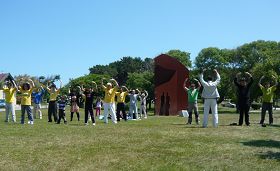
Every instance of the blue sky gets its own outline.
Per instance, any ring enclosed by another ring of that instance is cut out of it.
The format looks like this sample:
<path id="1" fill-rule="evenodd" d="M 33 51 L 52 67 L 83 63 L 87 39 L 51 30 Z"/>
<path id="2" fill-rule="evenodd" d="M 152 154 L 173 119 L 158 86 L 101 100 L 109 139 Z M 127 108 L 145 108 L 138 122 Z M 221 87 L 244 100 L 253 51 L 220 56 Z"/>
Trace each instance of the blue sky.
<path id="1" fill-rule="evenodd" d="M 0 72 L 9 72 L 13 75 L 24 74 L 35 76 L 60 74 L 65 83 L 71 78 L 75 78 L 89 73 L 88 69 L 93 65 L 102 64 L 108 64 L 125 56 L 139 57 L 144 58 L 148 57 L 153 58 L 172 49 L 178 49 L 189 52 L 193 61 L 202 48 L 210 47 L 227 48 L 233 48 L 252 41 L 262 39 L 280 41 L 280 14 L 279 10 L 280 0 L 117 0 L 0 0 Z"/>

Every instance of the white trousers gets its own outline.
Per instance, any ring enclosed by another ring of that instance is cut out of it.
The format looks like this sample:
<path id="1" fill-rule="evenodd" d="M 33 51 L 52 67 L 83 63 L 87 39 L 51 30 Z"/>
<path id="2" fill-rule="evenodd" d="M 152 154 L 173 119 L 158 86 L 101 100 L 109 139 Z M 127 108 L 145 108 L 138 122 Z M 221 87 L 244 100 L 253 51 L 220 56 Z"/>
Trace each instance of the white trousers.
<path id="1" fill-rule="evenodd" d="M 108 123 L 108 115 L 110 111 L 112 121 L 113 123 L 117 123 L 116 114 L 115 107 L 115 103 L 104 103 L 104 122 L 107 123 Z"/>
<path id="2" fill-rule="evenodd" d="M 204 112 L 203 127 L 207 127 L 208 123 L 208 118 L 210 107 L 211 109 L 213 120 L 213 125 L 214 127 L 218 127 L 218 116 L 217 101 L 216 99 L 205 99 L 204 102 Z"/>
<path id="3" fill-rule="evenodd" d="M 146 105 L 141 105 L 140 110 L 140 118 L 142 118 L 142 114 L 144 114 L 144 118 L 147 118 L 146 109 Z"/>
<path id="4" fill-rule="evenodd" d="M 16 120 L 15 107 L 13 103 L 10 103 L 6 102 L 6 108 L 5 106 L 6 112 L 6 120 L 4 121 L 9 122 L 9 115 L 11 112 L 12 116 L 12 121 L 15 122 L 16 122 Z"/>
<path id="5" fill-rule="evenodd" d="M 37 112 L 38 114 L 40 119 L 42 119 L 41 105 L 42 104 L 35 104 L 34 102 L 33 109 L 33 115 L 35 119 L 37 116 Z"/>

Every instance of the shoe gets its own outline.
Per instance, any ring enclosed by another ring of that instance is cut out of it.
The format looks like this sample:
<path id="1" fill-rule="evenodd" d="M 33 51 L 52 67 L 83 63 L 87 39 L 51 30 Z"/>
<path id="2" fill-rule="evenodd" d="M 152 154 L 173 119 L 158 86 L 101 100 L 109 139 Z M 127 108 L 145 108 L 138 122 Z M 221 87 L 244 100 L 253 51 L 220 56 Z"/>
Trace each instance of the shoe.
<path id="1" fill-rule="evenodd" d="M 265 127 L 266 127 L 266 124 L 263 124 L 260 126 Z"/>
<path id="2" fill-rule="evenodd" d="M 67 121 L 64 121 L 64 124 L 67 124 Z"/>
<path id="3" fill-rule="evenodd" d="M 28 121 L 28 124 L 31 124 L 31 121 Z"/>
<path id="4" fill-rule="evenodd" d="M 146 115 L 144 118 L 145 119 L 147 119 Z"/>
<path id="5" fill-rule="evenodd" d="M 30 121 L 30 125 L 33 125 L 35 123 L 32 121 Z"/>
<path id="6" fill-rule="evenodd" d="M 85 123 L 85 126 L 88 126 L 88 123 Z"/>
<path id="7" fill-rule="evenodd" d="M 91 124 L 94 126 L 97 124 L 95 123 Z"/>

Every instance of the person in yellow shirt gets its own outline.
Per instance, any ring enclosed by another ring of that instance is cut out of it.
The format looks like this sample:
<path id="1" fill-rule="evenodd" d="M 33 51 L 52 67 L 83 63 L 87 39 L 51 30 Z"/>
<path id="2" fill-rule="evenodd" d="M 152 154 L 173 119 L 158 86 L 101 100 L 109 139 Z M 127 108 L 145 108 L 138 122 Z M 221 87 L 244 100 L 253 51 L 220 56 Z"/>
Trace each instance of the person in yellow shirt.
<path id="1" fill-rule="evenodd" d="M 60 84 L 60 88 L 58 89 L 57 89 L 55 84 L 53 82 L 49 87 L 48 83 L 47 86 L 43 85 L 42 86 L 47 90 L 50 95 L 48 109 L 48 122 L 52 122 L 52 114 L 54 118 L 54 120 L 56 123 L 58 118 L 57 113 L 57 96 L 59 95 L 61 87 L 62 87 L 62 82 L 63 81 L 59 80 Z"/>
<path id="2" fill-rule="evenodd" d="M 104 77 L 101 81 L 101 85 L 104 91 L 105 91 L 104 106 L 104 122 L 107 123 L 108 123 L 108 115 L 110 111 L 112 122 L 116 124 L 117 122 L 116 118 L 115 105 L 115 95 L 119 87 L 119 85 L 115 79 L 110 79 L 110 81 L 104 87 L 104 79 L 105 81 Z M 113 86 L 114 83 L 114 88 Z"/>
<path id="3" fill-rule="evenodd" d="M 33 116 L 31 108 L 31 96 L 34 86 L 35 88 L 34 82 L 30 79 L 28 79 L 28 81 L 22 84 L 23 85 L 19 87 L 19 90 L 21 94 L 21 124 L 24 124 L 25 116 L 25 112 L 27 112 L 29 121 L 28 120 L 28 124 L 34 125 L 32 124 L 34 123 Z"/>
<path id="4" fill-rule="evenodd" d="M 127 87 L 123 86 L 121 87 L 119 92 L 116 92 L 117 100 L 117 114 L 116 112 L 117 117 L 117 121 L 120 121 L 121 116 L 120 113 L 121 111 L 123 116 L 122 118 L 126 121 L 127 121 L 127 115 L 125 109 L 125 101 L 127 94 L 128 96 L 128 91 Z"/>
<path id="5" fill-rule="evenodd" d="M 15 95 L 18 89 L 18 88 L 14 80 L 10 80 L 12 81 L 7 81 L 5 85 L 0 87 L 0 88 L 5 94 L 5 100 L 6 104 L 5 107 L 6 113 L 6 117 L 5 122 L 9 122 L 9 115 L 11 112 L 12 116 L 12 120 L 15 124 L 16 120 L 15 105 L 14 106 L 15 99 Z"/>
<path id="6" fill-rule="evenodd" d="M 262 99 L 262 105 L 261 118 L 260 123 L 263 127 L 265 125 L 264 123 L 266 112 L 267 110 L 269 114 L 269 123 L 270 125 L 273 124 L 273 114 L 272 107 L 274 95 L 277 88 L 278 83 L 276 78 L 273 76 L 272 76 L 275 81 L 275 85 L 271 86 L 270 82 L 269 81 L 265 82 L 265 84 L 263 87 L 262 82 L 265 77 L 263 75 L 259 81 L 259 84 L 258 84 L 263 94 Z"/>

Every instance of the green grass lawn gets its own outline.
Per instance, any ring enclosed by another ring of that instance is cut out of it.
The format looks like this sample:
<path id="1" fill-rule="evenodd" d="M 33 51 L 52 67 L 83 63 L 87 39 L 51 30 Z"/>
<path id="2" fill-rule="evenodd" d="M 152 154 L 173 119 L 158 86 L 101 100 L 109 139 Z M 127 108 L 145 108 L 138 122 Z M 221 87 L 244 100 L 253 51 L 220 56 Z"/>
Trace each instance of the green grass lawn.
<path id="1" fill-rule="evenodd" d="M 0 133 L 0 170 L 117 170 L 204 170 L 208 171 L 227 170 L 237 171 L 250 170 L 280 170 L 280 118 L 276 120 L 275 125 L 264 128 L 257 124 L 260 118 L 260 114 L 258 112 L 251 115 L 250 119 L 252 124 L 250 127 L 229 126 L 229 124 L 238 120 L 238 114 L 234 114 L 231 109 L 221 108 L 222 113 L 219 114 L 219 128 L 212 128 L 212 116 L 209 117 L 209 128 L 202 128 L 196 125 L 185 125 L 187 119 L 175 116 L 169 117 L 150 116 L 147 120 L 122 122 L 115 125 L 110 122 L 107 125 L 98 120 L 96 126 L 84 126 L 83 121 L 78 122 L 75 115 L 73 122 L 68 122 L 68 125 L 61 124 L 47 123 L 46 110 L 44 110 L 44 120 L 36 120 L 34 125 L 24 125 L 8 123 L 4 123 L 4 112 L 1 112 Z M 18 123 L 20 120 L 20 115 L 18 111 L 17 117 Z M 274 116 L 279 117 L 280 112 L 275 112 Z M 69 120 L 69 111 L 66 118 Z"/>

